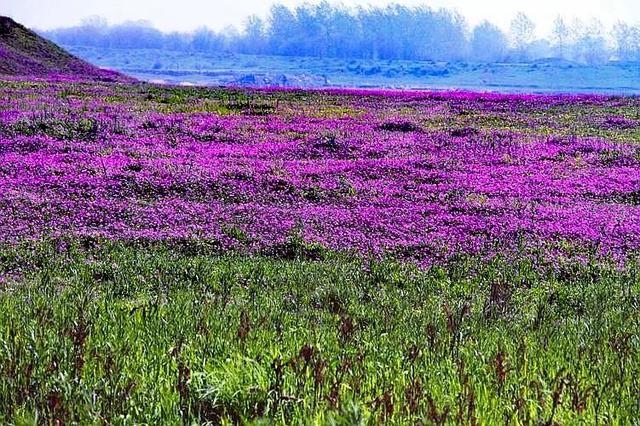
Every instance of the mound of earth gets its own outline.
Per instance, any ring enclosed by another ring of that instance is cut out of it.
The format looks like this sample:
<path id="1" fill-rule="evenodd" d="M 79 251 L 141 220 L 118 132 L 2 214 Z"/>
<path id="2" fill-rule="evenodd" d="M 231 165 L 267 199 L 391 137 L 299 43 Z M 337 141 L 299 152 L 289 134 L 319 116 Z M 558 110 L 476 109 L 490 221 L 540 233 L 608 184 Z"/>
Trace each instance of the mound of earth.
<path id="1" fill-rule="evenodd" d="M 70 54 L 63 49 L 16 22 L 11 18 L 0 16 L 0 75 L 38 77 L 47 77 L 58 76 L 88 80 L 111 81 L 131 81 L 131 79 L 116 72 L 98 68 Z"/>

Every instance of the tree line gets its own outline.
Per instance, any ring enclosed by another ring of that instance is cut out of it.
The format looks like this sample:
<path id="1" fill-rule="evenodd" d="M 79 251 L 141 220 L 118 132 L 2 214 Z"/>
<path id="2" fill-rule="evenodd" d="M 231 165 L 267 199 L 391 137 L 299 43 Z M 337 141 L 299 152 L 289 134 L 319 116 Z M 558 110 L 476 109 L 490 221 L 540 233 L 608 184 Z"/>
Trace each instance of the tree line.
<path id="1" fill-rule="evenodd" d="M 608 29 L 597 19 L 586 22 L 576 19 L 569 21 L 559 16 L 555 21 L 552 32 L 545 38 L 536 38 L 536 24 L 524 13 L 517 14 L 506 31 L 487 21 L 471 27 L 461 14 L 447 9 L 436 10 L 426 6 L 409 7 L 395 4 L 386 7 L 350 8 L 323 2 L 319 4 L 307 4 L 292 8 L 281 5 L 274 5 L 266 18 L 254 15 L 247 18 L 242 28 L 229 27 L 219 32 L 203 27 L 191 32 L 161 32 L 146 21 L 127 22 L 110 26 L 104 19 L 95 17 L 84 21 L 78 26 L 41 32 L 58 44 L 107 48 L 148 48 L 215 53 L 261 54 L 270 55 L 365 59 L 492 62 L 523 62 L 546 58 L 556 58 L 591 64 L 603 63 L 609 61 L 640 61 L 640 26 L 619 22 Z"/>

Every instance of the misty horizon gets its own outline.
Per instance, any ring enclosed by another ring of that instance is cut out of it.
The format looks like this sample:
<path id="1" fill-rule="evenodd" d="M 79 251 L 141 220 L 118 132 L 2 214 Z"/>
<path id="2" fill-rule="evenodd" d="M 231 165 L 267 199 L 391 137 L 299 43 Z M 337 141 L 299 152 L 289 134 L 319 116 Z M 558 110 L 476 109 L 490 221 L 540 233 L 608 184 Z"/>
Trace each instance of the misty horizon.
<path id="1" fill-rule="evenodd" d="M 351 10 L 381 8 L 397 5 L 405 7 L 428 7 L 435 10 L 443 9 L 460 14 L 471 27 L 488 20 L 504 31 L 508 30 L 512 18 L 520 12 L 529 16 L 536 25 L 535 37 L 543 37 L 552 30 L 555 18 L 559 16 L 570 22 L 576 19 L 584 22 L 599 21 L 606 27 L 610 27 L 620 20 L 633 25 L 640 24 L 640 8 L 633 6 L 633 2 L 628 0 L 613 0 L 605 2 L 600 0 L 554 2 L 550 0 L 540 0 L 536 2 L 510 2 L 506 5 L 498 0 L 489 0 L 481 3 L 470 0 L 402 0 L 398 1 L 380 0 L 326 1 L 275 0 L 263 1 L 247 0 L 204 2 L 197 0 L 184 0 L 178 10 L 167 0 L 150 3 L 143 1 L 128 3 L 119 0 L 106 3 L 94 1 L 62 0 L 55 2 L 55 7 L 46 7 L 47 1 L 37 1 L 38 5 L 33 5 L 36 0 L 11 0 L 0 13 L 8 15 L 30 27 L 44 31 L 81 25 L 85 20 L 99 17 L 112 25 L 142 21 L 164 32 L 188 32 L 204 27 L 220 32 L 233 27 L 239 30 L 244 27 L 249 16 L 254 15 L 265 18 L 274 4 L 281 4 L 290 8 L 326 3 L 332 6 Z"/>
<path id="2" fill-rule="evenodd" d="M 550 32 L 541 37 L 537 35 L 538 24 L 525 13 L 520 12 L 513 16 L 506 31 L 492 21 L 483 21 L 474 25 L 452 8 L 406 7 L 397 4 L 383 7 L 348 8 L 323 2 L 316 5 L 308 3 L 294 8 L 281 4 L 274 4 L 266 16 L 249 15 L 242 28 L 230 27 L 218 32 L 205 27 L 183 32 L 162 32 L 149 21 L 130 21 L 119 24 L 109 24 L 106 18 L 96 17 L 84 20 L 81 25 L 40 32 L 55 42 L 70 46 L 90 46 L 104 48 L 153 48 L 167 50 L 187 50 L 211 53 L 261 54 L 283 56 L 301 56 L 329 58 L 501 62 L 524 62 L 548 58 L 558 58 L 586 64 L 597 64 L 613 60 L 640 61 L 640 26 L 620 21 L 609 27 L 595 18 L 587 21 L 555 17 Z"/>

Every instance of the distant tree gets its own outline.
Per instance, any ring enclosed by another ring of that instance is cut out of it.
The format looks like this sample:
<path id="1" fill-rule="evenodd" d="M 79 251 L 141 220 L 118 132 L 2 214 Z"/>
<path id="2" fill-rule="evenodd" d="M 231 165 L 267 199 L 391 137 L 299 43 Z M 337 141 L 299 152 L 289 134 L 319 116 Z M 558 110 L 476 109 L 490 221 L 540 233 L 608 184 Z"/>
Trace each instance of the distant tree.
<path id="1" fill-rule="evenodd" d="M 164 35 L 164 39 L 163 48 L 168 50 L 179 51 L 183 51 L 188 49 L 191 43 L 191 36 L 187 34 L 178 32 L 172 32 Z"/>
<path id="2" fill-rule="evenodd" d="M 214 52 L 223 50 L 224 43 L 221 37 L 213 31 L 205 27 L 201 27 L 194 32 L 191 43 L 192 48 L 197 51 L 204 52 Z"/>
<path id="3" fill-rule="evenodd" d="M 360 8 L 358 11 L 358 19 L 363 27 L 362 48 L 362 58 L 377 59 L 387 52 L 386 44 L 387 46 L 385 21 L 385 14 L 382 9 L 376 8 L 367 8 L 369 9 Z"/>
<path id="4" fill-rule="evenodd" d="M 259 54 L 264 53 L 266 47 L 265 44 L 265 40 L 267 32 L 264 21 L 258 15 L 251 15 L 245 20 L 244 33 L 242 37 L 242 49 L 244 53 L 255 54 Z"/>
<path id="5" fill-rule="evenodd" d="M 428 59 L 450 61 L 456 61 L 465 59 L 468 54 L 469 43 L 467 37 L 467 24 L 463 16 L 457 13 L 442 9 L 433 13 L 431 34 L 429 42 L 432 47 L 431 52 Z"/>
<path id="6" fill-rule="evenodd" d="M 217 34 L 218 43 L 220 43 L 218 50 L 227 53 L 241 52 L 242 48 L 242 37 L 240 32 L 235 26 L 229 25 L 224 28 L 221 32 Z"/>
<path id="7" fill-rule="evenodd" d="M 640 26 L 633 27 L 626 23 L 619 21 L 613 27 L 612 33 L 616 46 L 616 55 L 619 60 L 628 61 L 640 61 Z"/>
<path id="8" fill-rule="evenodd" d="M 269 19 L 268 44 L 271 54 L 288 55 L 296 55 L 296 45 L 299 41 L 299 37 L 298 26 L 296 17 L 292 11 L 283 5 L 274 5 L 271 9 Z"/>
<path id="9" fill-rule="evenodd" d="M 343 6 L 333 7 L 332 12 L 328 21 L 328 56 L 346 58 L 357 58 L 362 57 L 363 53 L 362 36 L 363 29 L 360 21 L 351 11 Z"/>
<path id="10" fill-rule="evenodd" d="M 158 30 L 154 28 L 150 22 L 146 21 L 129 21 L 112 27 L 109 32 L 110 47 L 127 48 L 162 48 L 164 35 Z"/>
<path id="11" fill-rule="evenodd" d="M 574 55 L 576 60 L 591 65 L 601 64 L 609 60 L 609 51 L 606 39 L 604 35 L 602 23 L 598 20 L 594 18 L 589 25 L 585 26 L 580 21 L 576 20 L 574 25 L 576 41 L 574 47 Z"/>
<path id="12" fill-rule="evenodd" d="M 553 25 L 552 36 L 551 42 L 553 43 L 553 47 L 555 52 L 558 57 L 563 58 L 567 58 L 568 49 L 570 41 L 570 30 L 564 19 L 559 15 L 555 20 Z"/>
<path id="13" fill-rule="evenodd" d="M 547 58 L 551 58 L 555 56 L 554 49 L 550 41 L 543 39 L 536 39 L 528 45 L 527 50 L 527 57 L 531 60 Z"/>
<path id="14" fill-rule="evenodd" d="M 470 46 L 471 52 L 471 57 L 475 60 L 482 62 L 499 62 L 505 59 L 508 48 L 508 41 L 505 35 L 497 26 L 485 21 L 474 28 L 471 38 L 471 42 Z"/>
<path id="15" fill-rule="evenodd" d="M 513 46 L 518 56 L 518 59 L 523 60 L 527 59 L 527 46 L 534 40 L 535 30 L 535 24 L 527 15 L 520 11 L 512 21 L 510 27 Z"/>
<path id="16" fill-rule="evenodd" d="M 321 15 L 319 7 L 306 3 L 295 9 L 295 15 L 298 27 L 298 37 L 296 45 L 296 52 L 300 55 L 307 56 L 326 57 L 328 48 L 328 29 L 325 20 L 328 17 Z M 324 12 L 330 14 L 330 8 Z"/>
<path id="17" fill-rule="evenodd" d="M 383 10 L 382 15 L 382 43 L 379 45 L 381 57 L 385 59 L 407 59 L 407 51 L 411 47 L 405 43 L 407 39 L 406 35 L 408 28 L 410 18 L 408 9 L 402 5 L 392 4 Z"/>

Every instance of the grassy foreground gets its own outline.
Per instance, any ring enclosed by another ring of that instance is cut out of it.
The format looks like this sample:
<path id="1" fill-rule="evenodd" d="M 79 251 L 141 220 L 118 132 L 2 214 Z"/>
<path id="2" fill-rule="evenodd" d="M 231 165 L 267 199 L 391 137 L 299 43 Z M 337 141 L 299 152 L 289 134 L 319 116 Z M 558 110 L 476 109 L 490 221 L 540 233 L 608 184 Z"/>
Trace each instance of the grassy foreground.
<path id="1" fill-rule="evenodd" d="M 640 319 L 640 286 L 634 265 L 622 270 L 597 264 L 535 267 L 530 261 L 481 263 L 471 260 L 425 271 L 394 263 L 361 261 L 333 255 L 317 261 L 302 257 L 287 260 L 263 257 L 229 257 L 153 247 L 142 248 L 108 243 L 89 248 L 66 247 L 62 250 L 53 244 L 5 249 L 0 256 L 0 424 L 181 424 L 185 423 L 368 424 L 384 421 L 393 424 L 631 424 L 640 417 Z"/>

